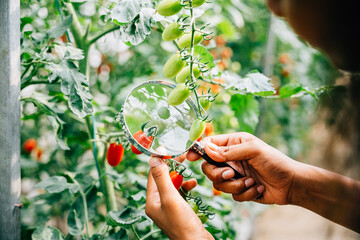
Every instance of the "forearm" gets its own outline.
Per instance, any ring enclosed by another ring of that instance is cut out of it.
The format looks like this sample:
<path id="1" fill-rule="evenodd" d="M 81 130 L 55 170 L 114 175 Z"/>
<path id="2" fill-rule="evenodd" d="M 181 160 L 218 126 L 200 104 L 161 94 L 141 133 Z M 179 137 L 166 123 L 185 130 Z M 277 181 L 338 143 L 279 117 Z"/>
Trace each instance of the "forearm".
<path id="1" fill-rule="evenodd" d="M 355 231 L 360 232 L 360 182 L 323 169 L 308 165 L 299 163 L 295 172 L 297 172 L 292 185 L 292 191 L 290 195 L 290 204 L 301 206 L 314 212 L 330 220 L 342 225 Z"/>

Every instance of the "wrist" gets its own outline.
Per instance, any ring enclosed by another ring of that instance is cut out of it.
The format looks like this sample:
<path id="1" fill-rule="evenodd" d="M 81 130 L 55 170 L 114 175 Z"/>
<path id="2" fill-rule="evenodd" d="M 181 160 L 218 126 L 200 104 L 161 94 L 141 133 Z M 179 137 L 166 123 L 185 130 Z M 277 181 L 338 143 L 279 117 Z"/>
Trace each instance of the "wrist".
<path id="1" fill-rule="evenodd" d="M 308 183 L 307 178 L 309 177 L 309 173 L 311 166 L 298 162 L 295 161 L 295 163 L 293 167 L 293 171 L 294 175 L 289 189 L 288 198 L 288 204 L 300 206 L 304 206 L 305 202 L 308 200 L 306 183 L 307 184 Z"/>

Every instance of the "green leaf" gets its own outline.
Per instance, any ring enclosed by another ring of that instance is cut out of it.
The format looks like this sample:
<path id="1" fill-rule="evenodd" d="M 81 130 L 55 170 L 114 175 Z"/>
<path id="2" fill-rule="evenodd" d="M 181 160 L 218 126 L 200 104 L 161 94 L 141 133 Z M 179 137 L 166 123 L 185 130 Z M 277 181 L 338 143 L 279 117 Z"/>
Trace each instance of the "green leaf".
<path id="1" fill-rule="evenodd" d="M 106 236 L 104 240 L 119 240 L 119 239 L 123 240 L 127 240 L 129 239 L 127 235 L 126 230 L 122 228 L 123 229 L 121 229 L 117 232 L 108 237 L 107 238 Z"/>
<path id="2" fill-rule="evenodd" d="M 219 35 L 220 34 L 223 34 L 226 38 L 230 39 L 234 39 L 236 34 L 236 30 L 234 26 L 229 20 L 225 19 L 223 21 L 219 22 L 217 26 Z"/>
<path id="3" fill-rule="evenodd" d="M 30 102 L 34 104 L 40 111 L 46 114 L 56 134 L 56 140 L 60 148 L 64 150 L 70 150 L 69 146 L 64 142 L 63 133 L 63 127 L 64 123 L 60 118 L 57 113 L 45 104 L 36 99 L 32 98 L 23 98 L 22 101 L 25 102 Z"/>
<path id="4" fill-rule="evenodd" d="M 60 24 L 48 31 L 49 38 L 58 38 L 62 36 L 67 30 L 71 25 L 72 23 L 73 18 L 72 15 L 70 15 L 64 19 Z"/>
<path id="5" fill-rule="evenodd" d="M 84 57 L 83 50 L 79 49 L 75 47 L 71 44 L 67 44 L 65 45 L 55 45 L 55 50 L 59 56 L 61 60 L 75 60 L 73 61 L 84 59 Z"/>
<path id="6" fill-rule="evenodd" d="M 213 56 L 209 53 L 207 49 L 202 46 L 198 46 L 200 45 L 194 47 L 194 51 L 195 55 L 198 59 L 203 58 L 199 61 L 202 63 L 207 64 L 208 68 L 213 68 L 215 67 L 214 60 Z"/>
<path id="7" fill-rule="evenodd" d="M 78 217 L 78 216 L 75 209 L 71 209 L 73 210 L 69 212 L 69 213 L 67 221 L 68 225 L 68 230 L 71 235 L 77 236 L 82 234 L 82 231 L 84 227 L 84 221 Z"/>
<path id="8" fill-rule="evenodd" d="M 110 11 L 110 17 L 114 22 L 119 23 L 128 23 L 131 21 L 141 12 L 142 8 L 151 6 L 151 2 L 148 0 L 118 0 L 116 4 L 114 5 Z"/>
<path id="9" fill-rule="evenodd" d="M 270 82 L 270 78 L 269 78 L 262 74 L 258 72 L 251 72 L 249 73 L 243 78 L 238 75 L 234 73 L 228 72 L 224 72 L 221 76 L 225 81 L 225 88 L 228 89 L 243 91 L 247 93 L 250 93 L 261 96 L 267 96 L 275 94 L 275 90 L 273 86 Z"/>
<path id="10" fill-rule="evenodd" d="M 301 84 L 299 83 L 290 83 L 281 87 L 279 91 L 279 96 L 284 98 L 289 97 L 304 90 Z"/>
<path id="11" fill-rule="evenodd" d="M 154 16 L 154 12 L 155 10 L 151 8 L 143 8 L 137 17 L 133 18 L 135 19 L 129 23 L 122 25 L 120 25 L 120 38 L 124 43 L 128 43 L 132 45 L 137 45 L 144 41 L 147 36 L 151 33 L 151 25 L 155 22 L 153 18 Z"/>
<path id="12" fill-rule="evenodd" d="M 135 210 L 137 209 L 130 208 L 126 208 L 121 211 L 110 211 L 108 214 L 106 218 L 107 225 L 114 227 L 121 226 L 119 227 L 124 227 L 126 228 L 137 222 L 143 221 L 145 218 L 142 212 Z"/>
<path id="13" fill-rule="evenodd" d="M 259 121 L 259 104 L 257 100 L 251 95 L 247 95 L 235 94 L 231 96 L 230 104 L 231 108 L 234 112 L 238 120 L 240 129 L 242 131 L 250 132 L 250 133 L 254 132 L 256 128 Z"/>
<path id="14" fill-rule="evenodd" d="M 67 183 L 67 181 L 65 177 L 59 176 L 52 176 L 36 184 L 35 187 L 38 189 L 42 189 L 50 193 L 59 193 L 65 190 L 69 190 L 71 193 L 75 193 L 79 191 L 79 186 L 75 184 L 69 183 Z"/>
<path id="15" fill-rule="evenodd" d="M 52 63 L 49 64 L 49 70 L 51 73 L 48 78 L 50 82 L 55 82 L 59 77 L 61 80 L 61 90 L 64 94 L 69 96 L 69 101 L 68 103 L 71 111 L 75 113 L 78 117 L 83 118 L 88 115 L 92 114 L 93 110 L 91 101 L 93 97 L 90 93 L 88 87 L 87 89 L 88 83 L 86 80 L 86 76 L 78 71 L 77 67 L 70 62 L 63 61 L 58 64 Z"/>
<path id="16" fill-rule="evenodd" d="M 48 226 L 39 226 L 41 227 L 37 227 L 35 231 L 33 232 L 32 236 L 32 240 L 64 240 L 64 238 L 60 231 L 58 229 Z"/>

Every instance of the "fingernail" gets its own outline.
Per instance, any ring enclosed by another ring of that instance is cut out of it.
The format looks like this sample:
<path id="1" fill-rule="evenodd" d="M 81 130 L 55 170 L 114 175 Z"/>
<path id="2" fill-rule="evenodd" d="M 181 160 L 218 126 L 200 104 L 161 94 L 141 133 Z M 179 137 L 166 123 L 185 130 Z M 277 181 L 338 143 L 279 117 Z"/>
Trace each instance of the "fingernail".
<path id="1" fill-rule="evenodd" d="M 212 151 L 216 151 L 220 148 L 218 146 L 210 142 L 208 142 L 207 145 Z"/>
<path id="2" fill-rule="evenodd" d="M 159 158 L 155 157 L 151 157 L 153 158 L 150 158 L 149 163 L 150 168 L 152 168 L 160 165 L 160 163 L 161 165 L 163 160 Z"/>
<path id="3" fill-rule="evenodd" d="M 229 179 L 233 177 L 234 177 L 234 174 L 233 170 L 227 170 L 222 173 L 222 178 L 225 180 Z"/>
<path id="4" fill-rule="evenodd" d="M 245 180 L 245 184 L 246 188 L 250 187 L 251 186 L 254 184 L 254 180 L 251 178 L 249 178 Z"/>
<path id="5" fill-rule="evenodd" d="M 262 185 L 260 186 L 258 186 L 257 189 L 258 193 L 261 194 L 265 191 L 265 187 Z"/>

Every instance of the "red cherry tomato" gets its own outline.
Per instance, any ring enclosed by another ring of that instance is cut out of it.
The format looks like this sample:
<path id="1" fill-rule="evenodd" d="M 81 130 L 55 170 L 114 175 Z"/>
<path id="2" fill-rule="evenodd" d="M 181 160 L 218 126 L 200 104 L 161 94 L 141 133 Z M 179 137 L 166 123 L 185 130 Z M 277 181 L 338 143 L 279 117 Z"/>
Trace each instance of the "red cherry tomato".
<path id="1" fill-rule="evenodd" d="M 212 122 L 208 122 L 207 124 L 206 122 L 205 135 L 208 136 L 209 136 L 213 134 L 213 129 L 214 131 Z"/>
<path id="2" fill-rule="evenodd" d="M 26 153 L 30 153 L 33 149 L 35 149 L 37 145 L 37 141 L 33 138 L 29 139 L 28 139 L 24 142 L 23 147 L 23 148 Z"/>
<path id="3" fill-rule="evenodd" d="M 136 141 L 142 146 L 147 149 L 149 149 L 151 145 L 153 140 L 153 136 L 149 136 L 142 130 L 140 130 L 133 135 L 133 136 Z M 132 152 L 136 154 L 141 154 L 142 152 L 137 149 L 132 145 L 131 148 Z"/>
<path id="4" fill-rule="evenodd" d="M 216 189 L 213 187 L 212 190 L 213 190 L 213 194 L 214 196 L 218 196 L 222 194 L 222 191 L 220 191 Z"/>
<path id="5" fill-rule="evenodd" d="M 176 171 L 173 171 L 169 173 L 171 180 L 174 186 L 177 190 L 179 190 L 183 182 L 183 176 Z"/>
<path id="6" fill-rule="evenodd" d="M 121 143 L 118 145 L 115 143 L 111 143 L 108 149 L 107 154 L 107 160 L 110 166 L 114 167 L 118 165 L 122 160 L 124 155 L 124 149 Z"/>

